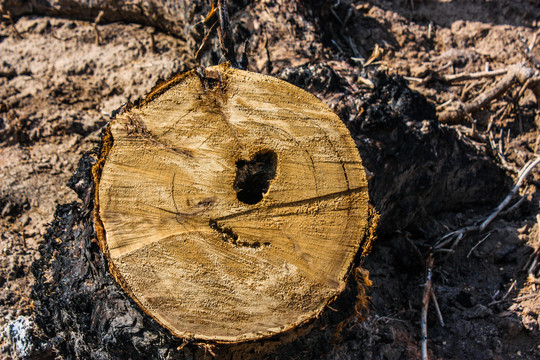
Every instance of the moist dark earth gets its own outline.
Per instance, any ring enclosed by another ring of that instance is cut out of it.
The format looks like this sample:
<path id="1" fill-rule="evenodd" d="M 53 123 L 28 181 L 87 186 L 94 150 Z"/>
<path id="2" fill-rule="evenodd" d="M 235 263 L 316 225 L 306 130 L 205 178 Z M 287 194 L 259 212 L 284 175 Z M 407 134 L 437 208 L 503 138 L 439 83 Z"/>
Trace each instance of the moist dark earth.
<path id="1" fill-rule="evenodd" d="M 433 249 L 437 242 L 451 231 L 483 221 L 510 191 L 525 163 L 538 156 L 540 116 L 537 97 L 517 83 L 481 109 L 452 123 L 442 124 L 437 119 L 452 101 L 468 102 L 495 86 L 501 77 L 484 77 L 455 82 L 441 80 L 442 76 L 504 69 L 517 64 L 540 71 L 540 6 L 534 1 L 427 1 L 241 2 L 231 5 L 231 19 L 237 45 L 249 39 L 248 70 L 269 74 L 308 90 L 330 106 L 346 124 L 357 142 L 369 177 L 371 199 L 381 216 L 379 235 L 363 264 L 373 284 L 366 289 L 370 308 L 362 322 L 358 316 L 336 328 L 314 330 L 314 335 L 281 351 L 281 357 L 341 359 L 421 359 L 421 312 L 428 254 L 435 253 L 432 287 L 440 310 L 440 317 L 431 301 L 427 318 L 429 359 L 540 359 L 540 318 L 539 269 L 530 265 L 540 244 L 538 180 L 538 169 L 534 169 L 515 197 L 484 231 L 468 233 L 452 248 Z M 123 353 L 100 348 L 99 325 L 78 343 L 76 339 L 86 328 L 82 325 L 60 334 L 58 324 L 46 323 L 48 309 L 59 309 L 53 298 L 38 300 L 40 290 L 66 294 L 55 277 L 78 268 L 92 273 L 100 263 L 98 248 L 91 243 L 92 229 L 78 224 L 89 223 L 89 170 L 100 143 L 102 130 L 118 108 L 147 94 L 157 82 L 176 73 L 225 61 L 221 54 L 215 33 L 200 60 L 194 58 L 204 36 L 203 15 L 195 16 L 190 34 L 170 34 L 146 25 L 124 22 L 98 24 L 100 42 L 93 22 L 60 15 L 53 17 L 30 14 L 5 18 L 0 27 L 0 267 L 1 350 L 2 358 L 46 357 L 53 358 L 93 357 L 104 358 L 122 357 Z M 155 345 L 156 351 L 144 355 L 159 358 L 175 357 L 171 338 L 152 335 L 156 325 L 140 321 L 150 328 L 131 327 L 140 347 Z M 94 257 L 65 263 L 63 270 L 52 266 L 52 260 L 65 260 L 78 245 Z M 23 335 L 25 328 L 40 340 L 32 349 L 14 337 Z M 99 285 L 108 289 L 103 298 L 115 298 L 114 283 L 103 280 Z M 212 358 L 211 350 L 193 348 L 194 356 Z M 65 229 L 79 227 L 79 241 L 69 236 Z M 137 313 L 128 306 L 125 313 Z"/>

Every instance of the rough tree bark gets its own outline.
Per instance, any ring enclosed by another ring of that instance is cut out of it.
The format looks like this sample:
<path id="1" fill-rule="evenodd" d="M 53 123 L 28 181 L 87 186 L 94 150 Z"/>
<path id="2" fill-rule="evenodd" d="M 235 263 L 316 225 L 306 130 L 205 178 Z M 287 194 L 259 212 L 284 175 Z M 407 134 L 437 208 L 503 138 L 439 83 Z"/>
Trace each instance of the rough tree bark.
<path id="1" fill-rule="evenodd" d="M 398 230 L 423 231 L 436 213 L 496 200 L 507 179 L 486 154 L 461 140 L 455 132 L 442 126 L 437 122 L 434 108 L 419 94 L 409 89 L 403 80 L 380 73 L 372 75 L 374 90 L 359 89 L 354 82 L 360 71 L 345 61 L 315 60 L 314 54 L 320 51 L 327 53 L 321 36 L 314 30 L 324 17 L 324 12 L 302 10 L 305 4 L 293 2 L 297 13 L 289 13 L 290 8 L 268 5 L 265 9 L 257 2 L 248 4 L 234 18 L 237 40 L 248 37 L 261 46 L 265 40 L 269 45 L 257 47 L 252 60 L 255 69 L 273 74 L 314 94 L 334 110 L 349 129 L 368 172 L 368 185 L 371 201 L 381 215 L 380 232 L 386 233 Z M 81 159 L 78 170 L 69 184 L 77 193 L 83 202 L 59 206 L 40 252 L 42 257 L 33 266 L 36 282 L 33 292 L 38 340 L 36 350 L 45 353 L 53 350 L 65 357 L 106 359 L 123 358 L 189 358 L 214 353 L 219 357 L 263 357 L 285 358 L 292 357 L 304 359 L 329 358 L 336 346 L 356 339 L 339 339 L 340 329 L 352 319 L 356 319 L 360 308 L 355 306 L 359 283 L 351 275 L 342 293 L 332 305 L 333 310 L 323 311 L 319 318 L 279 338 L 275 337 L 259 343 L 210 345 L 203 346 L 197 339 L 178 339 L 142 310 L 137 304 L 114 280 L 109 271 L 107 259 L 97 243 L 92 214 L 94 207 L 94 184 L 90 171 L 98 156 L 96 152 Z M 307 40 L 298 45 L 286 44 L 279 36 L 292 21 Z M 282 46 L 292 49 L 297 56 L 292 59 L 291 52 L 270 58 L 267 53 L 280 54 Z M 257 21 L 264 18 L 264 29 L 243 26 Z M 160 9 L 153 14 L 165 24 L 169 21 Z M 349 347 L 351 359 L 361 348 L 361 343 Z M 67 15 L 70 9 L 62 6 L 56 15 Z M 173 21 L 179 29 L 186 29 L 187 23 Z M 14 5 L 10 5 L 13 14 L 20 14 Z M 81 6 L 92 2 L 73 1 Z M 211 52 L 207 61 L 218 56 Z M 305 22 L 298 22 L 297 17 L 304 17 Z M 139 22 L 149 23 L 144 16 Z M 5 4 L 24 4 L 12 1 Z M 135 21 L 127 16 L 122 20 Z M 268 42 L 267 34 L 273 34 Z"/>

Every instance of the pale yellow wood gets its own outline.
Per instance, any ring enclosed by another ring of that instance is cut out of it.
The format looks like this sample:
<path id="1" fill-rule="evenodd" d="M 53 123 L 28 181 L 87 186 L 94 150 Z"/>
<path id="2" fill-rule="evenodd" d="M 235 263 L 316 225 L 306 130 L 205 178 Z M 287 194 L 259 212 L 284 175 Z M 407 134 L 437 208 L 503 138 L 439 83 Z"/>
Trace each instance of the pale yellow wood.
<path id="1" fill-rule="evenodd" d="M 101 244 L 108 258 L 113 275 L 146 312 L 178 337 L 228 342 L 258 339 L 289 330 L 317 316 L 345 287 L 345 278 L 368 228 L 368 198 L 366 178 L 357 149 L 346 128 L 335 114 L 315 97 L 296 87 L 277 79 L 220 65 L 206 70 L 206 80 L 193 71 L 179 76 L 154 91 L 139 105 L 118 116 L 109 126 L 109 137 L 98 166 L 96 221 Z M 239 166 L 256 158 L 258 154 L 266 154 L 269 188 L 255 204 L 241 202 L 234 187 Z"/>

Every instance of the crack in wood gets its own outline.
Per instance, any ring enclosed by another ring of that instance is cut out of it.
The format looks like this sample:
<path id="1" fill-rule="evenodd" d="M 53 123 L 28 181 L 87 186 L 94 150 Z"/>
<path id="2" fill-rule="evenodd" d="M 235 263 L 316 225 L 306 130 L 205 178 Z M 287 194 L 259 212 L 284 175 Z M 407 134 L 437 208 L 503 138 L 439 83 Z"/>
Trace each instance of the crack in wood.
<path id="1" fill-rule="evenodd" d="M 221 221 L 225 220 L 232 219 L 239 216 L 247 215 L 254 212 L 264 210 L 270 210 L 280 208 L 299 206 L 312 203 L 316 201 L 322 201 L 335 199 L 344 196 L 357 193 L 367 192 L 368 188 L 367 186 L 363 186 L 355 188 L 346 190 L 327 194 L 325 195 L 308 198 L 294 201 L 270 205 L 265 207 L 260 207 L 239 212 L 223 216 L 215 219 L 217 221 Z"/>
<path id="2" fill-rule="evenodd" d="M 209 219 L 209 227 L 219 233 L 224 242 L 230 243 L 235 246 L 249 247 L 256 249 L 261 248 L 261 246 L 269 246 L 270 244 L 269 242 L 265 242 L 261 244 L 259 241 L 252 242 L 241 241 L 236 233 L 229 227 L 224 226 L 220 224 L 214 219 Z"/>

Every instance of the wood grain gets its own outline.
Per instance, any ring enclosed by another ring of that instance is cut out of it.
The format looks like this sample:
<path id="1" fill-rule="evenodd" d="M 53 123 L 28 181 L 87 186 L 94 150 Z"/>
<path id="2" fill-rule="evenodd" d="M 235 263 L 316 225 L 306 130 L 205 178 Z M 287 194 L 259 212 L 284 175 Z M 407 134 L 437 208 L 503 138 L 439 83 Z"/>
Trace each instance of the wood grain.
<path id="1" fill-rule="evenodd" d="M 236 342 L 259 339 L 290 330 L 317 316 L 344 289 L 346 277 L 368 229 L 369 204 L 366 178 L 358 151 L 346 128 L 336 115 L 315 97 L 296 87 L 277 79 L 220 65 L 179 75 L 158 87 L 138 105 L 117 116 L 109 125 L 109 134 L 96 169 L 96 228 L 101 246 L 108 258 L 111 271 L 117 280 L 144 310 L 176 336 L 222 342 Z M 243 190 L 261 194 L 246 202 L 238 192 Z"/>

